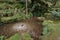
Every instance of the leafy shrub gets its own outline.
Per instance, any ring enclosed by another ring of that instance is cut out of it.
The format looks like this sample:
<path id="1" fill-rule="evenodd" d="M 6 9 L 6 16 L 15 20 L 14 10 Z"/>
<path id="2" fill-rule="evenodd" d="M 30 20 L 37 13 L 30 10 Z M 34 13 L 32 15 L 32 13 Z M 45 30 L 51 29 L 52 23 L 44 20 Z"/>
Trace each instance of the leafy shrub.
<path id="1" fill-rule="evenodd" d="M 1 22 L 6 23 L 14 22 L 23 20 L 31 18 L 33 15 L 31 13 L 27 14 L 20 13 L 20 15 L 18 12 L 18 14 L 11 16 L 7 17 L 3 17 L 1 18 Z"/>
<path id="2" fill-rule="evenodd" d="M 46 19 L 51 19 L 49 20 L 53 19 L 53 17 L 51 13 L 45 13 L 44 15 Z"/>
<path id="3" fill-rule="evenodd" d="M 49 13 L 45 13 L 45 17 L 48 19 L 52 19 L 56 20 L 60 19 L 60 12 L 58 11 L 50 11 Z"/>
<path id="4" fill-rule="evenodd" d="M 58 38 L 60 35 L 60 21 L 57 22 L 56 20 L 55 22 L 50 20 L 45 20 L 43 24 L 44 26 L 43 30 L 43 34 L 44 34 L 42 39 L 45 40 L 57 40 L 57 36 Z"/>
<path id="5" fill-rule="evenodd" d="M 52 16 L 57 19 L 60 19 L 60 12 L 58 11 L 51 11 Z"/>
<path id="6" fill-rule="evenodd" d="M 44 25 L 43 30 L 43 35 L 46 35 L 54 31 L 56 29 L 52 26 L 50 25 L 53 25 L 53 21 L 49 20 L 45 20 L 43 23 L 43 27 Z"/>

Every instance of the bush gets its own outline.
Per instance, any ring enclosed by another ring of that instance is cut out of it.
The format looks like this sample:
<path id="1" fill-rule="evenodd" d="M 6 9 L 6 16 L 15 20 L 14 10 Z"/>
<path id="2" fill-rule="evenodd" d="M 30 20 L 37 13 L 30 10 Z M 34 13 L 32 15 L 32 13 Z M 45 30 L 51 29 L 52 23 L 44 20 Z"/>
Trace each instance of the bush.
<path id="1" fill-rule="evenodd" d="M 58 19 L 60 19 L 60 12 L 58 11 L 51 11 L 51 13 L 53 17 L 53 18 Z"/>
<path id="2" fill-rule="evenodd" d="M 32 17 L 34 16 L 30 13 L 28 14 L 18 13 L 18 14 L 11 16 L 7 17 L 3 17 L 1 18 L 1 22 L 5 23 L 9 23 L 19 21 L 31 18 Z M 0 22 L 0 24 L 1 24 L 1 23 Z"/>
<path id="3" fill-rule="evenodd" d="M 50 25 L 53 25 L 53 21 L 49 20 L 45 20 L 43 23 L 43 27 L 44 25 L 43 30 L 43 35 L 46 35 L 54 31 L 56 29 L 52 26 Z"/>
<path id="4" fill-rule="evenodd" d="M 44 16 L 48 19 L 53 20 L 51 19 L 55 20 L 59 20 L 60 18 L 60 12 L 58 11 L 50 11 L 49 13 L 45 13 L 45 15 Z"/>

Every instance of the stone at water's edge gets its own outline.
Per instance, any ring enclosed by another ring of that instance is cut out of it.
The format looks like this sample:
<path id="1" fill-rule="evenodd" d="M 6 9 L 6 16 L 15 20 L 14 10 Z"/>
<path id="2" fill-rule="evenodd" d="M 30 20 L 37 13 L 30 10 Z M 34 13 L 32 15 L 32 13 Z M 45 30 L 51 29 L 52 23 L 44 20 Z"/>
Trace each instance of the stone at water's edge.
<path id="1" fill-rule="evenodd" d="M 27 32 L 29 33 L 34 40 L 39 40 L 40 35 L 41 37 L 42 32 L 43 28 L 42 30 L 43 26 L 42 28 L 42 23 L 40 19 L 35 18 L 31 18 L 33 19 L 30 19 L 20 22 L 13 23 L 1 26 L 0 27 L 0 35 L 3 35 L 7 37 L 5 38 L 8 38 L 17 33 L 23 34 Z"/>

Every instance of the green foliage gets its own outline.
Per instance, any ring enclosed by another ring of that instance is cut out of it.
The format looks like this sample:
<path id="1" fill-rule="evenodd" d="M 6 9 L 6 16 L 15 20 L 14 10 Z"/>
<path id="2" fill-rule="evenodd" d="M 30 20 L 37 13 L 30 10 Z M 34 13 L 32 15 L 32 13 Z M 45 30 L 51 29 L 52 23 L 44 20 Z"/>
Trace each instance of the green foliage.
<path id="1" fill-rule="evenodd" d="M 60 11 L 58 9 L 57 11 L 53 10 L 53 11 L 48 12 L 50 13 L 45 13 L 45 17 L 48 19 L 53 20 L 59 20 L 60 18 Z"/>
<path id="2" fill-rule="evenodd" d="M 21 34 L 18 33 L 9 38 L 6 40 L 22 40 L 22 38 Z M 31 36 L 27 33 L 25 33 L 23 38 L 25 39 L 23 40 L 31 40 L 32 39 Z"/>
<path id="3" fill-rule="evenodd" d="M 60 19 L 60 12 L 58 11 L 52 11 L 51 13 L 54 18 Z"/>
<path id="4" fill-rule="evenodd" d="M 43 35 L 45 36 L 50 34 L 54 32 L 55 31 L 59 30 L 60 25 L 60 21 L 57 22 L 57 21 L 45 20 L 43 23 L 44 27 L 43 28 Z M 55 24 L 55 22 L 56 22 L 56 23 Z"/>
<path id="5" fill-rule="evenodd" d="M 6 40 L 21 40 L 21 35 L 17 33 L 18 34 L 16 34 Z"/>
<path id="6" fill-rule="evenodd" d="M 30 13 L 25 15 L 26 14 L 19 13 L 21 14 L 17 14 L 13 16 L 7 17 L 3 17 L 1 18 L 1 22 L 5 23 L 16 22 L 14 21 L 19 21 L 31 18 L 32 17 L 34 16 Z"/>
<path id="7" fill-rule="evenodd" d="M 0 40 L 4 40 L 4 36 L 0 36 Z"/>
<path id="8" fill-rule="evenodd" d="M 30 35 L 27 33 L 25 33 L 24 38 L 26 40 L 31 40 L 32 39 Z"/>
<path id="9" fill-rule="evenodd" d="M 45 40 L 57 40 L 57 36 L 58 38 L 60 35 L 60 20 L 58 21 L 45 20 L 43 24 L 44 24 L 43 34 L 44 32 L 44 34 L 42 39 Z M 45 30 L 44 31 L 44 29 L 45 29 Z"/>
<path id="10" fill-rule="evenodd" d="M 0 0 L 0 13 L 3 14 L 3 15 L 4 16 L 0 18 L 1 20 L 0 25 L 2 21 L 2 23 L 8 23 L 12 22 L 19 21 L 23 20 L 28 19 L 34 16 L 40 16 L 45 14 L 43 13 L 45 13 L 49 10 L 51 9 L 49 8 L 53 7 L 51 6 L 60 7 L 60 2 L 56 3 L 58 4 L 55 3 L 58 1 L 56 0 L 41 0 L 43 1 L 39 0 L 36 0 L 32 1 L 35 3 L 31 4 L 32 2 L 30 4 L 28 1 L 28 8 L 29 14 L 25 14 L 24 10 L 25 12 L 25 0 Z M 54 21 L 48 20 L 45 20 L 43 23 L 43 27 L 44 25 L 43 30 L 43 35 L 47 36 L 45 35 L 52 33 L 58 29 L 59 30 L 57 27 L 59 25 L 55 25 L 54 27 Z M 51 11 L 51 12 L 46 14 L 49 20 L 51 17 L 53 19 L 60 19 L 60 11 Z M 15 34 L 15 35 L 9 38 L 8 40 L 21 40 L 21 35 L 19 34 Z M 25 40 L 31 40 L 31 37 L 27 32 L 24 37 Z M 4 36 L 0 36 L 0 38 L 1 40 L 5 40 L 3 39 L 4 37 Z M 11 14 L 13 16 L 6 16 L 5 18 L 4 14 L 5 16 L 6 14 L 10 15 Z M 59 26 L 60 28 L 60 23 Z M 56 6 L 54 5 L 56 4 Z M 30 7 L 30 5 L 31 5 L 31 6 Z M 33 14 L 33 15 L 32 16 L 32 14 Z"/>
<path id="11" fill-rule="evenodd" d="M 45 15 L 44 15 L 46 19 L 53 19 L 53 17 L 51 13 L 45 13 Z"/>
<path id="12" fill-rule="evenodd" d="M 1 2 L 0 5 L 0 12 L 3 16 L 1 18 L 1 22 L 6 23 L 17 21 L 19 21 L 30 18 L 33 16 L 30 11 L 28 15 L 27 13 L 26 16 L 24 11 L 25 11 L 24 7 L 25 9 L 25 5 L 24 4 L 20 2 L 20 3 L 15 0 L 4 0 L 6 1 L 2 0 L 0 2 Z M 11 3 L 12 3 L 12 4 L 11 5 Z M 0 22 L 0 24 L 1 24 L 1 23 Z"/>
<path id="13" fill-rule="evenodd" d="M 40 3 L 36 1 L 37 2 L 33 1 L 36 3 L 32 4 L 31 3 L 32 7 L 29 9 L 33 10 L 31 11 L 34 16 L 39 16 L 44 15 L 44 13 L 48 11 L 48 4 L 45 4 L 42 0 L 42 3 Z"/>
<path id="14" fill-rule="evenodd" d="M 43 28 L 43 35 L 46 35 L 54 31 L 56 29 L 52 26 L 50 25 L 53 25 L 53 21 L 49 20 L 45 20 L 43 23 L 44 27 Z"/>

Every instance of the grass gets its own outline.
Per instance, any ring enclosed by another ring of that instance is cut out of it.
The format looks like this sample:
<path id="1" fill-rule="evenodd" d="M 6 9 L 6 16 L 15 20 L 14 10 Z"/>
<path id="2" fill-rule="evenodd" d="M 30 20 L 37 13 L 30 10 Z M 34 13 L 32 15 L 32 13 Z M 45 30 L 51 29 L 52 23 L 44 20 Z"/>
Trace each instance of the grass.
<path id="1" fill-rule="evenodd" d="M 20 34 L 16 33 L 18 34 L 16 34 L 11 37 L 5 40 L 21 40 L 21 38 Z"/>
<path id="2" fill-rule="evenodd" d="M 5 40 L 22 40 L 22 38 L 21 34 L 18 33 L 16 34 L 11 37 Z M 23 38 L 25 39 L 23 40 L 32 40 L 31 36 L 27 33 L 26 33 Z"/>
<path id="3" fill-rule="evenodd" d="M 24 36 L 25 40 L 32 40 L 31 36 L 27 33 L 26 32 Z"/>
<path id="4" fill-rule="evenodd" d="M 47 32 L 47 34 L 43 36 L 43 38 L 41 39 L 46 40 L 60 40 L 60 21 L 55 21 L 52 23 L 48 25 L 50 26 L 46 26 L 49 28 L 47 29 L 51 31 Z"/>

